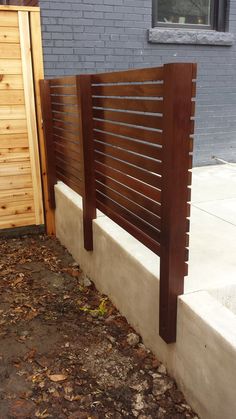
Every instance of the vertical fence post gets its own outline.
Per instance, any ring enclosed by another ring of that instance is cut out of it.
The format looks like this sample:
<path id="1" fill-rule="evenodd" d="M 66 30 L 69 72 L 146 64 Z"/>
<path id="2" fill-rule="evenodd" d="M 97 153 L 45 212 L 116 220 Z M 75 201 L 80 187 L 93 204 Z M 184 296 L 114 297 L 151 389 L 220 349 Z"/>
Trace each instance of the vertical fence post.
<path id="1" fill-rule="evenodd" d="M 161 337 L 168 343 L 175 342 L 176 338 L 177 306 L 177 296 L 183 293 L 184 283 L 184 278 L 186 270 L 186 240 L 189 193 L 188 184 L 190 164 L 190 138 L 192 126 L 191 119 L 192 104 L 191 104 L 193 80 L 195 77 L 196 68 L 195 64 L 168 64 L 164 66 L 164 101 L 163 124 L 163 162 L 162 183 L 161 248 L 160 271 L 160 308 L 159 331 Z"/>
<path id="2" fill-rule="evenodd" d="M 78 99 L 80 134 L 81 158 L 82 171 L 83 207 L 84 246 L 87 251 L 93 250 L 93 235 L 92 222 L 96 217 L 95 181 L 94 170 L 94 157 L 93 134 L 93 118 L 92 103 L 91 80 L 91 75 L 81 75 L 76 77 L 77 93 Z"/>
<path id="3" fill-rule="evenodd" d="M 55 209 L 55 197 L 54 186 L 57 180 L 56 175 L 55 155 L 54 148 L 53 138 L 52 121 L 52 111 L 49 80 L 40 80 L 40 91 L 42 108 L 43 128 L 45 141 L 45 145 L 46 163 L 48 192 L 49 206 L 51 209 Z"/>

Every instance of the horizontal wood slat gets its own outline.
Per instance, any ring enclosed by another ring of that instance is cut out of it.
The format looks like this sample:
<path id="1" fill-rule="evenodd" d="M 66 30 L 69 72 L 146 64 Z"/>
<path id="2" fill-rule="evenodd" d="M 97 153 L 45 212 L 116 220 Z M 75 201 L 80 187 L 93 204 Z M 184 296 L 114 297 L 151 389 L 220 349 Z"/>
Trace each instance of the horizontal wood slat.
<path id="1" fill-rule="evenodd" d="M 123 97 L 152 97 L 159 98 L 163 96 L 163 84 L 132 84 L 122 85 L 116 85 L 108 86 L 104 85 L 94 86 L 92 88 L 92 92 L 93 96 L 98 96 Z"/>
<path id="2" fill-rule="evenodd" d="M 10 133 L 16 134 L 27 133 L 27 124 L 26 120 L 0 120 L 0 143 L 1 141 L 1 136 L 7 134 L 12 134 Z"/>
<path id="3" fill-rule="evenodd" d="M 151 211 L 160 216 L 160 205 L 156 202 L 161 203 L 161 191 L 160 193 L 161 185 L 161 178 L 159 178 L 159 184 L 157 189 L 129 175 L 124 172 L 105 165 L 97 161 L 95 164 L 95 169 L 98 174 L 102 174 L 108 179 L 110 178 L 130 188 L 143 196 L 146 196 L 148 201 L 147 204 L 147 208 Z"/>
<path id="4" fill-rule="evenodd" d="M 69 141 L 64 140 L 57 136 L 54 136 L 54 140 L 55 150 L 57 150 L 65 154 L 66 155 L 74 156 L 74 159 L 79 159 L 80 157 L 80 148 L 79 143 L 76 143 Z"/>
<path id="5" fill-rule="evenodd" d="M 67 123 L 78 124 L 79 122 L 79 120 L 78 113 L 73 113 L 59 112 L 53 111 L 52 116 L 53 114 L 53 120 L 56 120 Z"/>
<path id="6" fill-rule="evenodd" d="M 67 85 L 75 85 L 76 83 L 76 77 L 74 76 L 66 76 L 66 77 L 51 79 L 49 81 L 51 89 L 53 87 L 59 86 L 63 86 L 63 87 Z"/>
<path id="7" fill-rule="evenodd" d="M 8 134 L 4 134 L 0 135 L 0 150 L 3 149 L 13 147 L 28 147 L 29 143 L 28 142 L 28 133 L 14 134 L 6 133 Z"/>
<path id="8" fill-rule="evenodd" d="M 92 84 L 107 83 L 114 83 L 119 82 L 117 83 L 128 82 L 143 82 L 150 81 L 163 80 L 164 73 L 162 67 L 149 68 L 133 70 L 122 71 L 106 73 L 96 74 L 92 75 Z"/>
<path id="9" fill-rule="evenodd" d="M 133 127 L 122 125 L 116 124 L 111 122 L 100 120 L 94 120 L 93 125 L 94 129 L 100 130 L 103 131 L 108 132 L 122 136 L 148 142 L 155 144 L 161 144 L 162 142 L 162 133 L 157 131 L 150 130 L 144 129 L 146 128 Z"/>
<path id="10" fill-rule="evenodd" d="M 125 173 L 145 183 L 154 187 L 154 188 L 158 188 L 160 185 L 160 177 L 153 174 L 149 172 L 137 167 L 123 161 L 118 160 L 107 155 L 96 152 L 95 153 L 95 160 L 99 162 L 112 168 Z"/>
<path id="11" fill-rule="evenodd" d="M 99 142 L 95 141 L 95 151 L 105 154 L 133 165 L 141 168 L 150 172 L 152 172 L 156 174 L 161 174 L 161 163 L 155 160 L 146 157 L 141 155 L 135 154 L 132 152 L 126 151 L 126 150 L 111 146 L 104 143 Z"/>
<path id="12" fill-rule="evenodd" d="M 12 59 L 20 59 L 21 57 L 20 45 L 18 44 L 8 44 L 0 43 L 0 56 L 1 58 Z M 0 19 L 0 23 L 1 25 L 1 21 Z"/>
<path id="13" fill-rule="evenodd" d="M 15 13 L 11 11 L 1 11 L 1 15 L 0 26 L 3 27 L 14 27 L 18 28 L 18 14 L 16 11 Z"/>
<path id="14" fill-rule="evenodd" d="M 58 169 L 57 169 L 56 173 L 59 180 L 63 181 L 64 183 L 73 189 L 73 190 L 81 195 L 82 195 L 82 183 L 78 180 L 76 178 L 76 180 L 72 177 L 68 175 L 67 175 Z"/>
<path id="15" fill-rule="evenodd" d="M 65 140 L 71 141 L 74 142 L 78 142 L 79 138 L 79 135 L 75 133 L 68 132 L 67 130 L 60 129 L 56 127 L 53 126 L 53 134 Z"/>
<path id="16" fill-rule="evenodd" d="M 51 98 L 52 104 L 73 105 L 77 105 L 77 97 L 75 96 L 69 96 L 51 95 Z"/>
<path id="17" fill-rule="evenodd" d="M 79 136 L 79 128 L 78 124 L 73 123 L 65 121 L 61 121 L 53 119 L 52 124 L 53 122 L 53 126 L 62 130 L 64 130 L 71 133 Z"/>
<path id="18" fill-rule="evenodd" d="M 0 178 L 3 176 L 12 176 L 26 174 L 30 174 L 31 172 L 31 166 L 29 160 L 28 161 L 18 162 L 1 162 L 0 167 Z M 1 178 L 0 180 L 1 182 Z"/>
<path id="19" fill-rule="evenodd" d="M 22 214 L 34 213 L 34 204 L 33 200 L 29 200 L 31 201 L 26 201 L 22 203 L 15 203 L 17 202 L 11 203 L 5 203 L 0 205 L 0 219 L 6 216 Z"/>
<path id="20" fill-rule="evenodd" d="M 156 100 L 134 99 L 130 99 L 108 98 L 99 98 L 95 97 L 94 99 L 93 97 L 93 106 L 96 107 L 115 109 L 124 110 L 136 111 L 154 113 L 162 113 L 163 111 L 163 101 L 161 100 Z"/>
<path id="21" fill-rule="evenodd" d="M 22 75 L 16 75 L 0 74 L 0 90 L 23 90 L 23 80 Z"/>
<path id="22" fill-rule="evenodd" d="M 143 232 L 131 223 L 128 221 L 115 211 L 114 211 L 103 203 L 97 200 L 97 208 L 123 228 L 130 234 L 146 246 L 151 250 L 158 255 L 160 254 L 160 244 L 154 240 L 153 240 Z"/>
<path id="23" fill-rule="evenodd" d="M 0 220 L 0 228 L 3 229 L 14 228 L 24 226 L 36 225 L 36 219 L 34 213 L 30 213 L 32 214 L 22 214 L 13 216 L 13 215 L 2 217 Z"/>
<path id="24" fill-rule="evenodd" d="M 29 188 L 25 188 L 27 189 L 22 189 L 11 191 L 0 191 L 0 199 L 1 203 L 11 203 L 27 201 L 33 201 L 33 189 Z"/>
<path id="25" fill-rule="evenodd" d="M 19 105 L 24 104 L 24 92 L 20 90 L 0 90 L 0 105 Z"/>
<path id="26" fill-rule="evenodd" d="M 162 130 L 162 118 L 163 117 L 144 114 L 138 114 L 126 112 L 117 112 L 109 110 L 106 110 L 94 109 L 93 116 L 95 118 L 118 122 L 137 126 L 143 126 L 148 128 L 152 128 L 160 130 Z"/>
<path id="27" fill-rule="evenodd" d="M 63 104 L 63 103 L 61 104 L 52 104 L 51 108 L 52 110 L 52 112 L 63 112 L 74 115 L 78 115 L 78 109 L 77 105 Z"/>
<path id="28" fill-rule="evenodd" d="M 60 85 L 62 86 L 51 87 L 50 92 L 52 96 L 55 95 L 59 96 L 60 95 L 64 95 L 62 96 L 69 95 L 76 95 L 76 85 Z"/>
<path id="29" fill-rule="evenodd" d="M 28 174 L 24 174 L 20 176 L 16 175 L 17 176 L 5 176 L 1 177 L 0 187 L 0 191 L 7 190 L 19 189 L 26 188 L 32 188 L 32 176 Z"/>
<path id="30" fill-rule="evenodd" d="M 158 207 L 158 215 L 155 212 L 157 205 L 153 202 L 154 205 L 152 206 L 149 199 L 119 183 L 113 180 L 114 179 L 106 178 L 103 174 L 96 173 L 96 179 L 97 189 L 106 194 L 107 196 L 107 187 L 118 193 L 123 197 L 123 202 L 128 199 L 131 203 L 129 208 L 133 208 L 131 211 L 138 215 L 138 216 L 151 224 L 160 231 L 160 217 L 159 219 L 160 212 Z M 121 204 L 125 207 L 128 204 Z M 126 209 L 129 209 L 128 205 Z M 100 184 L 102 185 L 100 189 Z"/>
<path id="31" fill-rule="evenodd" d="M 160 239 L 160 232 L 152 227 L 152 226 L 148 224 L 143 220 L 138 217 L 127 209 L 121 205 L 117 201 L 114 201 L 114 195 L 111 190 L 107 189 L 107 193 L 106 195 L 102 193 L 101 192 L 102 187 L 100 190 L 96 189 L 96 194 L 97 200 L 110 208 L 115 212 L 120 215 L 129 222 L 142 231 L 151 238 L 159 243 Z"/>
<path id="32" fill-rule="evenodd" d="M 5 73 L 9 75 L 18 75 L 22 74 L 22 67 L 21 60 L 16 60 L 0 59 L 0 74 L 5 74 Z"/>
<path id="33" fill-rule="evenodd" d="M 0 26 L 0 43 L 15 43 L 20 44 L 19 31 L 18 27 L 8 27 Z"/>
<path id="34" fill-rule="evenodd" d="M 103 132 L 98 131 L 94 131 L 94 139 L 95 141 L 99 141 L 107 144 L 110 145 L 116 146 L 126 150 L 134 152 L 140 154 L 144 156 L 150 157 L 154 159 L 161 160 L 162 156 L 162 151 L 160 147 L 155 146 L 145 143 L 138 141 L 132 140 L 125 138 L 119 137 Z"/>
<path id="35" fill-rule="evenodd" d="M 3 119 L 12 120 L 16 119 L 17 120 L 22 119 L 26 119 L 25 105 L 11 105 L 3 106 L 5 105 L 0 105 L 0 120 L 5 120 Z M 8 91 L 4 94 L 8 95 Z"/>

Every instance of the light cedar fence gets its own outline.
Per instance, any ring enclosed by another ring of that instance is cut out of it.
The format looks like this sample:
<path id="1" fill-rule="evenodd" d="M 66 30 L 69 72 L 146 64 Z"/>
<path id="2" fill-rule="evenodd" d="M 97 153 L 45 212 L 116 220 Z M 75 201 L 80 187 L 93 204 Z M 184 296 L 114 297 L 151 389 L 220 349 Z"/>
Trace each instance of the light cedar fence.
<path id="1" fill-rule="evenodd" d="M 96 209 L 100 210 L 154 252 L 160 257 L 160 336 L 168 343 L 175 342 L 176 335 L 177 296 L 183 293 L 184 277 L 187 273 L 189 220 L 190 212 L 190 194 L 193 141 L 193 118 L 195 109 L 196 71 L 196 64 L 167 64 L 162 67 L 92 75 L 85 75 L 41 81 L 41 92 L 49 178 L 49 191 L 51 206 L 55 208 L 54 185 L 60 179 L 83 197 L 84 237 L 84 245 L 87 250 L 93 250 L 92 221 L 96 216 Z"/>

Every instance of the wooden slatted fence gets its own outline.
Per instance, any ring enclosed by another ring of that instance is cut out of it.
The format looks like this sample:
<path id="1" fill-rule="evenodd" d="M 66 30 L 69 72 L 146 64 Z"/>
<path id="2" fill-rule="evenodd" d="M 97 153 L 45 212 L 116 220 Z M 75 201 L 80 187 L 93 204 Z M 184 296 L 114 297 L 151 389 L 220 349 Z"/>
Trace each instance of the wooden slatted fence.
<path id="1" fill-rule="evenodd" d="M 187 274 L 190 188 L 191 180 L 193 120 L 195 108 L 194 100 L 196 88 L 196 64 L 167 64 L 162 67 L 91 75 L 68 77 L 41 82 L 45 134 L 47 145 L 51 190 L 50 188 L 51 205 L 55 207 L 54 186 L 58 178 L 82 195 L 84 215 L 84 243 L 87 250 L 93 250 L 92 221 L 96 216 L 96 207 L 158 255 L 160 256 L 160 334 L 167 343 L 176 341 L 177 296 L 183 293 L 184 276 Z"/>

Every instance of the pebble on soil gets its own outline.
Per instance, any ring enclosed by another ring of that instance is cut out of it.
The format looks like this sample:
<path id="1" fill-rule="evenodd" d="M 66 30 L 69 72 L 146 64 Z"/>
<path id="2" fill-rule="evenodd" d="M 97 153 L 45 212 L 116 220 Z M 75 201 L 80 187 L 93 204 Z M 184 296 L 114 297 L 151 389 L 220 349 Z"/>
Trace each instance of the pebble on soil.
<path id="1" fill-rule="evenodd" d="M 15 239 L 0 239 L 0 246 L 0 403 L 0 419 L 27 418 L 79 419 L 128 418 L 148 419 L 157 418 L 175 419 L 190 418 L 198 419 L 196 415 L 188 405 L 164 366 L 158 360 L 143 344 L 140 337 L 120 314 L 106 296 L 100 295 L 90 279 L 86 277 L 65 248 L 60 245 L 57 239 L 42 236 L 25 236 Z"/>

